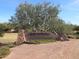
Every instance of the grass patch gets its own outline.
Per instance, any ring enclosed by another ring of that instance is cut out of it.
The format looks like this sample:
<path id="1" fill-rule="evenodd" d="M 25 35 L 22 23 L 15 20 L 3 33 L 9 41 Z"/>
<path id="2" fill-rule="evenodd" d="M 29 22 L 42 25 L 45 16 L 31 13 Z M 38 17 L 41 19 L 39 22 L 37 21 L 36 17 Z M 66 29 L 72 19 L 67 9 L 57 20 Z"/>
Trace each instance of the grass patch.
<path id="1" fill-rule="evenodd" d="M 2 46 L 1 48 L 0 46 L 0 59 L 6 56 L 10 53 L 10 48 L 6 46 Z"/>
<path id="2" fill-rule="evenodd" d="M 29 41 L 31 42 L 39 44 L 44 43 L 56 42 L 56 40 L 52 39 L 38 39 L 37 40 L 33 40 Z"/>
<path id="3" fill-rule="evenodd" d="M 7 56 L 10 52 L 10 48 L 12 48 L 16 46 L 14 43 L 9 43 L 5 44 L 1 43 L 4 45 L 0 46 L 0 59 L 1 59 Z"/>
<path id="4" fill-rule="evenodd" d="M 14 44 L 15 43 L 9 43 L 4 46 L 6 46 L 10 48 L 12 48 L 18 45 Z"/>

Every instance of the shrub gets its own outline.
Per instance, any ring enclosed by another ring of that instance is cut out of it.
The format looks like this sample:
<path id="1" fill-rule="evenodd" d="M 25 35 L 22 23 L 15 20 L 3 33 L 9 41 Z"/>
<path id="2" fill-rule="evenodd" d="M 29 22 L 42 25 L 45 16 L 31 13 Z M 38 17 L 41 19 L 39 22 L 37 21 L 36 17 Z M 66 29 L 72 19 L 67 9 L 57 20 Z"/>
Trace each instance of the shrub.
<path id="1" fill-rule="evenodd" d="M 68 35 L 67 37 L 71 39 L 74 39 L 75 37 L 75 35 Z"/>
<path id="2" fill-rule="evenodd" d="M 74 33 L 78 35 L 79 35 L 79 32 Z"/>
<path id="3" fill-rule="evenodd" d="M 79 40 L 79 35 L 75 35 L 77 40 L 78 38 Z"/>
<path id="4" fill-rule="evenodd" d="M 4 32 L 1 28 L 0 31 L 0 37 L 2 37 Z"/>

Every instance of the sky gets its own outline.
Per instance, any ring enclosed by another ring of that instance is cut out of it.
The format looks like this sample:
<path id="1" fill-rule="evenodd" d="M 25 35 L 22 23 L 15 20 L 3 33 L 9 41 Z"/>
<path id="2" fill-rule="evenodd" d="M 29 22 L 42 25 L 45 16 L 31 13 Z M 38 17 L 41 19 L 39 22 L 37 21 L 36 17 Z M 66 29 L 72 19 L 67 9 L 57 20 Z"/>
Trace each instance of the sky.
<path id="1" fill-rule="evenodd" d="M 54 3 L 56 5 L 60 5 L 59 9 L 61 10 L 59 14 L 59 17 L 65 21 L 66 23 L 70 23 L 74 24 L 79 25 L 78 21 L 79 23 L 79 0 L 0 0 L 0 23 L 3 22 L 8 22 L 10 18 L 10 17 L 14 15 L 16 11 L 16 9 L 21 2 L 28 1 L 26 2 L 34 4 L 38 3 L 47 2 L 51 2 L 53 4 Z"/>

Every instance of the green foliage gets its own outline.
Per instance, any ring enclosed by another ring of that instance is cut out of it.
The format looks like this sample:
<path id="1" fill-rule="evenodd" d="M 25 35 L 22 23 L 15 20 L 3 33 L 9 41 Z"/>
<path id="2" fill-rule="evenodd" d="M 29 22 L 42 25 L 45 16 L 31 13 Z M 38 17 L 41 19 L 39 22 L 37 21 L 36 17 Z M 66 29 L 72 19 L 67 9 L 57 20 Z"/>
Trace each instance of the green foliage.
<path id="1" fill-rule="evenodd" d="M 74 32 L 73 33 L 74 25 L 70 24 L 65 24 L 64 28 L 64 32 L 67 34 L 68 34 L 72 35 Z"/>
<path id="2" fill-rule="evenodd" d="M 16 14 L 15 15 L 11 17 L 10 21 L 14 24 L 16 24 L 17 27 L 22 28 L 31 28 L 33 30 L 38 31 L 42 31 L 40 30 L 44 31 L 48 31 L 50 29 L 50 25 L 55 22 L 58 22 L 58 18 L 59 20 L 58 15 L 59 11 L 58 6 L 52 5 L 48 3 L 41 4 L 31 5 L 33 4 L 23 3 L 21 4 L 20 4 L 16 10 Z"/>
<path id="3" fill-rule="evenodd" d="M 4 36 L 3 35 L 3 31 L 4 30 L 0 29 L 0 37 Z"/>
<path id="4" fill-rule="evenodd" d="M 9 23 L 1 23 L 0 26 L 0 32 L 5 32 L 11 29 L 14 29 L 15 26 Z"/>
<path id="5" fill-rule="evenodd" d="M 78 35 L 79 35 L 79 32 L 74 33 Z"/>
<path id="6" fill-rule="evenodd" d="M 79 31 L 79 26 L 75 26 L 74 29 L 75 31 Z"/>
<path id="7" fill-rule="evenodd" d="M 75 30 L 74 35 L 77 40 L 78 38 L 79 40 L 79 26 L 77 25 L 75 25 L 73 29 L 74 32 Z"/>
<path id="8" fill-rule="evenodd" d="M 22 3 L 17 7 L 15 15 L 11 17 L 10 22 L 11 23 L 15 25 L 17 29 L 23 28 L 21 29 L 27 29 L 33 32 L 33 31 L 38 32 L 42 32 L 40 31 L 45 32 L 52 32 L 63 33 L 67 33 L 67 34 L 71 32 L 72 28 L 71 25 L 67 24 L 65 24 L 65 22 L 61 19 L 58 17 L 59 11 L 60 13 L 59 6 L 53 4 L 53 5 L 50 3 L 36 4 L 35 5 L 26 3 Z"/>
<path id="9" fill-rule="evenodd" d="M 0 47 L 0 58 L 2 58 L 9 54 L 10 52 L 9 47 L 3 46 L 4 47 Z"/>
<path id="10" fill-rule="evenodd" d="M 2 35 L 9 30 L 16 28 L 15 27 L 15 26 L 9 23 L 0 23 L 0 36 L 4 36 Z"/>
<path id="11" fill-rule="evenodd" d="M 77 40 L 78 38 L 79 40 L 79 35 L 75 35 Z"/>
<path id="12" fill-rule="evenodd" d="M 3 24 L 0 24 L 0 36 L 3 36 L 4 30 L 5 25 L 4 27 Z"/>

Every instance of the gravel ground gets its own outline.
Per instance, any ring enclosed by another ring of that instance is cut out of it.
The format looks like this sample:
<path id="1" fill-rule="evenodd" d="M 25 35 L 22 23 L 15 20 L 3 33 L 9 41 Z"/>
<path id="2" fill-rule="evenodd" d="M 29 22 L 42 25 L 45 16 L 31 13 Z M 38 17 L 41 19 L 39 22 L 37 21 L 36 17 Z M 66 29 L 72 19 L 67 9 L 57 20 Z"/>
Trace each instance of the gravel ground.
<path id="1" fill-rule="evenodd" d="M 37 45 L 39 44 L 33 45 L 35 44 L 30 44 L 28 45 L 29 44 L 24 44 L 11 49 L 12 52 L 9 54 L 11 55 L 9 55 L 5 58 L 2 59 L 79 59 L 79 40 L 71 40 L 69 41 L 57 42 L 45 44 L 41 44 Z"/>

